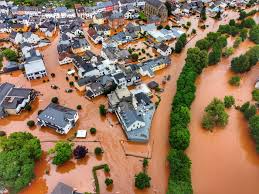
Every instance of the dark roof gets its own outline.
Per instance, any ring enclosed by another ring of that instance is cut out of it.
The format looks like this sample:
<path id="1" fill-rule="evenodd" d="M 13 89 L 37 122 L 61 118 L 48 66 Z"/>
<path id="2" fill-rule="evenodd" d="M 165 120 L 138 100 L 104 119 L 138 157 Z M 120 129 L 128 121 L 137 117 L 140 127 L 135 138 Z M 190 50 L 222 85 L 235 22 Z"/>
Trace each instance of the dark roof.
<path id="1" fill-rule="evenodd" d="M 74 189 L 71 187 L 63 183 L 59 182 L 51 193 L 52 194 L 73 194 Z"/>
<path id="2" fill-rule="evenodd" d="M 154 89 L 158 87 L 159 85 L 157 82 L 153 81 L 152 81 L 148 83 L 147 86 L 152 89 Z"/>
<path id="3" fill-rule="evenodd" d="M 151 102 L 150 98 L 148 96 L 142 92 L 135 94 L 135 97 L 139 105 L 140 104 L 149 105 Z"/>
<path id="4" fill-rule="evenodd" d="M 59 105 L 54 103 L 50 103 L 39 115 L 38 118 L 52 124 L 60 127 L 64 127 L 67 125 L 68 121 L 68 119 L 73 120 L 74 118 L 74 116 L 77 112 L 75 110 Z"/>

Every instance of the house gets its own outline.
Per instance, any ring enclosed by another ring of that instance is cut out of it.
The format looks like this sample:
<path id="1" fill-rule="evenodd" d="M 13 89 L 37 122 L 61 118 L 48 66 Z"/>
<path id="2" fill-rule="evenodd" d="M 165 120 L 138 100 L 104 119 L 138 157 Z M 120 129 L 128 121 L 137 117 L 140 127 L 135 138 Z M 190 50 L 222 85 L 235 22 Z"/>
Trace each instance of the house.
<path id="1" fill-rule="evenodd" d="M 95 23 L 99 25 L 104 24 L 105 20 L 104 15 L 101 13 L 99 13 L 93 16 L 93 23 Z"/>
<path id="2" fill-rule="evenodd" d="M 73 62 L 73 58 L 72 54 L 68 53 L 61 53 L 59 56 L 59 64 L 61 65 L 68 64 Z"/>
<path id="3" fill-rule="evenodd" d="M 15 85 L 6 82 L 0 84 L 0 118 L 2 118 L 8 115 L 16 115 L 20 113 L 24 107 L 32 101 L 36 97 L 34 89 L 22 88 L 15 87 Z"/>
<path id="4" fill-rule="evenodd" d="M 146 0 L 145 6 L 144 8 L 144 12 L 145 14 L 148 18 L 154 15 L 159 16 L 157 17 L 161 18 L 161 21 L 164 22 L 167 20 L 168 15 L 168 11 L 164 3 L 163 3 L 159 0 Z"/>
<path id="5" fill-rule="evenodd" d="M 165 44 L 165 43 L 161 43 L 155 46 L 155 48 L 156 48 L 158 53 L 159 53 L 163 56 L 168 56 L 172 54 L 172 48 Z"/>
<path id="6" fill-rule="evenodd" d="M 112 78 L 113 78 L 115 83 L 119 86 L 126 86 L 127 84 L 127 82 L 125 74 L 122 72 L 117 72 L 119 73 L 112 74 Z"/>
<path id="7" fill-rule="evenodd" d="M 57 133 L 63 134 L 67 134 L 75 125 L 77 121 L 79 118 L 78 112 L 72 109 L 62 106 L 58 104 L 50 103 L 38 116 L 37 118 L 38 122 L 36 123 L 42 127 L 49 127 L 55 129 Z"/>
<path id="8" fill-rule="evenodd" d="M 118 12 L 113 12 L 112 14 L 108 19 L 109 26 L 112 28 L 117 28 L 124 25 L 124 18 L 122 13 Z"/>
<path id="9" fill-rule="evenodd" d="M 12 30 L 9 24 L 7 23 L 0 23 L 0 33 L 10 33 Z"/>
<path id="10" fill-rule="evenodd" d="M 13 23 L 15 24 L 10 24 L 11 27 L 13 31 L 18 32 L 26 32 L 28 30 L 28 26 L 27 26 L 23 24 L 17 23 Z"/>
<path id="11" fill-rule="evenodd" d="M 140 74 L 143 76 L 147 76 L 152 77 L 154 76 L 154 72 L 164 68 L 169 65 L 171 64 L 171 59 L 168 57 L 160 56 L 155 59 L 151 59 L 147 61 L 146 61 L 140 65 Z"/>
<path id="12" fill-rule="evenodd" d="M 86 50 L 90 50 L 90 46 L 86 39 L 84 38 L 74 38 L 71 42 L 71 49 L 74 54 L 82 53 L 86 51 Z"/>
<path id="13" fill-rule="evenodd" d="M 42 57 L 36 56 L 34 56 L 27 59 L 26 58 L 26 63 L 24 64 L 25 72 L 27 79 L 30 80 L 41 78 L 47 75 L 47 73 Z"/>
<path id="14" fill-rule="evenodd" d="M 90 77 L 85 77 L 81 78 L 77 81 L 76 81 L 74 85 L 75 85 L 75 87 L 78 91 L 82 92 L 86 90 L 86 85 L 88 85 L 94 82 L 96 82 L 97 78 L 96 76 L 92 76 Z"/>
<path id="15" fill-rule="evenodd" d="M 107 24 L 103 24 L 99 25 L 97 24 L 93 24 L 93 28 L 94 28 L 98 35 L 106 36 L 110 36 L 111 34 L 111 29 L 109 25 Z"/>
<path id="16" fill-rule="evenodd" d="M 79 192 L 75 191 L 77 190 L 61 182 L 59 182 L 51 193 L 52 194 L 83 194 L 81 193 L 77 193 Z"/>
<path id="17" fill-rule="evenodd" d="M 103 36 L 99 35 L 96 31 L 95 29 L 91 28 L 89 28 L 87 32 L 88 34 L 88 35 L 92 41 L 96 44 L 102 44 L 103 40 L 104 40 Z"/>
<path id="18" fill-rule="evenodd" d="M 111 112 L 115 112 L 116 110 L 116 109 L 121 101 L 131 102 L 132 100 L 132 95 L 128 89 L 128 88 L 124 86 L 122 87 L 118 87 L 113 91 L 109 94 L 107 94 L 108 100 L 109 108 Z"/>
<path id="19" fill-rule="evenodd" d="M 11 42 L 14 42 L 12 43 L 17 44 L 22 43 L 23 39 L 23 35 L 20 33 L 18 33 L 14 31 L 12 31 L 9 37 Z"/>
<path id="20" fill-rule="evenodd" d="M 26 42 L 32 44 L 37 44 L 41 39 L 39 36 L 31 32 L 26 32 L 24 33 L 23 34 L 23 42 Z"/>

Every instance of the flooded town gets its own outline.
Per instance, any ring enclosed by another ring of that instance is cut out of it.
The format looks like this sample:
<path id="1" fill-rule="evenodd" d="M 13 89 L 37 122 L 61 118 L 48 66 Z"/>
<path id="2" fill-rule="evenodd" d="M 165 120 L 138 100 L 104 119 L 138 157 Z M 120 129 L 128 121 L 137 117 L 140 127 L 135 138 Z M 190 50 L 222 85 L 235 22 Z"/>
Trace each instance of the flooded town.
<path id="1" fill-rule="evenodd" d="M 69 1 L 50 1 L 17 0 L 0 2 L 0 193 L 41 194 L 163 194 L 258 194 L 259 162 L 259 46 L 259 5 L 257 0 L 169 0 L 165 1 L 155 0 Z"/>

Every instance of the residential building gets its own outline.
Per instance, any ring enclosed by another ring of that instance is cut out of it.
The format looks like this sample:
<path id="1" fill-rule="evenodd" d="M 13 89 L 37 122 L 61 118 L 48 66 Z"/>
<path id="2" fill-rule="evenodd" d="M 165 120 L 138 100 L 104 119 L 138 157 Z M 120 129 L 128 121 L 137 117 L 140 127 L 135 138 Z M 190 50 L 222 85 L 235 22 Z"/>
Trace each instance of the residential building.
<path id="1" fill-rule="evenodd" d="M 75 125 L 77 121 L 79 118 L 78 112 L 72 109 L 62 106 L 58 104 L 50 103 L 38 116 L 37 118 L 38 122 L 36 123 L 42 127 L 49 127 L 55 129 L 57 133 L 63 134 L 67 134 Z"/>
<path id="2" fill-rule="evenodd" d="M 36 97 L 34 89 L 22 88 L 15 87 L 15 85 L 6 82 L 0 84 L 0 118 L 2 118 L 8 115 L 16 115 L 20 113 L 24 107 L 32 101 Z"/>
<path id="3" fill-rule="evenodd" d="M 162 22 L 165 22 L 167 19 L 168 15 L 168 11 L 164 3 L 163 3 L 159 0 L 146 0 L 145 6 L 144 8 L 144 12 L 148 18 L 154 15 L 160 17 Z"/>

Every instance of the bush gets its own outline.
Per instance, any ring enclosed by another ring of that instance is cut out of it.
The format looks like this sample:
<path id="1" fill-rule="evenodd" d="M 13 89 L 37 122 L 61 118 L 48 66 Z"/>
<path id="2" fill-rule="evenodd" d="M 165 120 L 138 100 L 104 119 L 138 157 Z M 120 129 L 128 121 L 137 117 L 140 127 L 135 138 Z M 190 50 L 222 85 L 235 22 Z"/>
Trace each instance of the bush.
<path id="1" fill-rule="evenodd" d="M 136 53 L 132 53 L 131 56 L 132 61 L 134 62 L 138 61 L 139 57 L 140 56 Z"/>
<path id="2" fill-rule="evenodd" d="M 176 149 L 179 150 L 183 150 L 187 149 L 190 143 L 190 133 L 188 129 L 186 128 L 182 128 L 180 125 L 179 127 L 175 127 L 170 130 L 169 141 L 171 146 Z"/>
<path id="3" fill-rule="evenodd" d="M 50 153 L 54 153 L 55 155 L 53 159 L 52 163 L 56 165 L 61 165 L 63 164 L 71 158 L 72 154 L 72 144 L 68 142 L 64 141 L 60 141 L 58 142 L 57 142 L 54 148 L 50 150 Z"/>
<path id="4" fill-rule="evenodd" d="M 73 154 L 76 160 L 77 159 L 81 159 L 85 157 L 88 152 L 88 149 L 85 148 L 87 147 L 79 145 L 74 149 Z"/>
<path id="5" fill-rule="evenodd" d="M 91 135 L 96 134 L 96 128 L 90 128 L 90 133 L 93 134 Z"/>
<path id="6" fill-rule="evenodd" d="M 77 105 L 76 109 L 77 107 L 77 110 L 81 110 L 82 108 L 82 106 L 81 105 Z"/>
<path id="7" fill-rule="evenodd" d="M 243 20 L 241 24 L 242 26 L 247 28 L 251 28 L 256 25 L 256 23 L 253 18 L 249 18 L 244 20 Z"/>
<path id="8" fill-rule="evenodd" d="M 51 77 L 54 78 L 55 77 L 55 73 L 51 73 Z"/>
<path id="9" fill-rule="evenodd" d="M 244 115 L 247 120 L 248 120 L 255 115 L 256 115 L 256 109 L 255 105 L 251 105 L 244 111 Z"/>
<path id="10" fill-rule="evenodd" d="M 210 52 L 208 57 L 210 58 L 208 58 L 209 62 L 208 61 L 209 65 L 213 65 L 218 63 L 220 61 L 222 52 L 221 53 L 221 49 L 218 47 L 214 47 L 216 48 L 212 48 L 214 49 Z"/>
<path id="11" fill-rule="evenodd" d="M 239 46 L 242 41 L 242 38 L 241 37 L 237 37 L 234 42 L 233 47 L 236 48 Z"/>
<path id="12" fill-rule="evenodd" d="M 259 25 L 257 25 L 253 27 L 249 32 L 249 39 L 254 42 L 254 43 L 259 44 Z"/>
<path id="13" fill-rule="evenodd" d="M 241 106 L 240 111 L 244 113 L 250 106 L 250 102 L 247 102 L 245 103 Z"/>
<path id="14" fill-rule="evenodd" d="M 52 103 L 58 104 L 59 100 L 58 97 L 53 97 L 51 100 Z"/>
<path id="15" fill-rule="evenodd" d="M 233 96 L 225 96 L 224 98 L 224 102 L 225 108 L 230 108 L 235 104 L 235 100 Z"/>
<path id="16" fill-rule="evenodd" d="M 144 158 L 143 163 L 142 164 L 144 169 L 146 169 L 147 168 L 149 163 L 147 158 Z"/>
<path id="17" fill-rule="evenodd" d="M 26 111 L 31 111 L 32 109 L 31 105 L 27 104 L 26 105 L 24 108 Z"/>
<path id="18" fill-rule="evenodd" d="M 256 144 L 256 150 L 258 154 L 259 152 L 259 115 L 256 115 L 252 117 L 249 120 L 249 128 L 251 129 L 250 132 L 250 133 Z"/>
<path id="19" fill-rule="evenodd" d="M 71 87 L 74 86 L 74 82 L 72 81 L 70 81 L 69 84 Z"/>
<path id="20" fill-rule="evenodd" d="M 211 130 L 216 126 L 218 126 L 223 127 L 227 125 L 228 121 L 228 115 L 225 111 L 225 107 L 224 103 L 220 100 L 216 98 L 213 99 L 213 100 L 205 109 L 206 114 L 205 114 L 203 118 L 202 123 L 203 128 L 210 130 Z"/>
<path id="21" fill-rule="evenodd" d="M 18 56 L 16 52 L 11 49 L 7 48 L 8 49 L 4 49 L 2 52 L 3 56 L 4 56 L 10 61 L 17 61 L 18 60 Z"/>
<path id="22" fill-rule="evenodd" d="M 6 132 L 4 131 L 0 131 L 0 137 L 6 136 Z"/>
<path id="23" fill-rule="evenodd" d="M 104 170 L 107 174 L 108 173 L 110 172 L 110 169 L 108 165 L 106 164 L 105 163 Z"/>
<path id="24" fill-rule="evenodd" d="M 33 120 L 29 120 L 27 123 L 28 128 L 29 127 L 31 127 L 35 126 L 35 122 Z"/>
<path id="25" fill-rule="evenodd" d="M 106 178 L 105 181 L 106 186 L 109 186 L 113 184 L 113 180 L 109 178 Z"/>
<path id="26" fill-rule="evenodd" d="M 258 103 L 259 101 L 259 89 L 254 89 L 256 90 L 253 90 L 252 94 L 253 100 L 257 101 Z"/>
<path id="27" fill-rule="evenodd" d="M 98 147 L 96 147 L 94 153 L 95 151 L 95 155 L 101 155 L 103 152 L 102 148 Z"/>
<path id="28" fill-rule="evenodd" d="M 135 187 L 139 189 L 143 189 L 148 188 L 150 187 L 150 183 L 151 179 L 146 173 L 142 172 L 138 173 L 140 174 L 135 175 Z"/>
<path id="29" fill-rule="evenodd" d="M 99 114 L 100 112 L 101 116 L 105 116 L 107 113 L 107 109 L 106 111 L 105 105 L 101 104 L 99 107 Z"/>
<path id="30" fill-rule="evenodd" d="M 175 51 L 176 53 L 180 53 L 182 50 L 184 46 L 182 42 L 178 40 L 175 45 Z"/>
<path id="31" fill-rule="evenodd" d="M 224 56 L 222 57 L 228 57 L 234 53 L 234 48 L 230 47 L 228 48 L 227 48 L 223 51 L 222 55 Z"/>
<path id="32" fill-rule="evenodd" d="M 240 76 L 235 76 L 231 77 L 231 79 L 229 80 L 229 84 L 235 86 L 239 86 L 240 84 L 240 79 L 241 81 Z"/>

